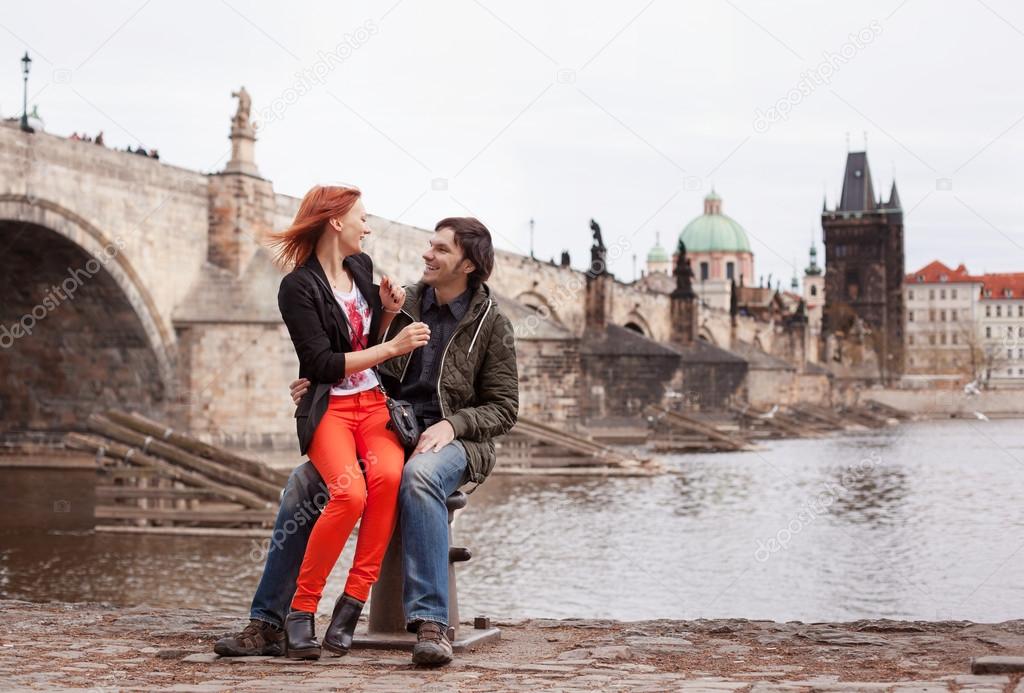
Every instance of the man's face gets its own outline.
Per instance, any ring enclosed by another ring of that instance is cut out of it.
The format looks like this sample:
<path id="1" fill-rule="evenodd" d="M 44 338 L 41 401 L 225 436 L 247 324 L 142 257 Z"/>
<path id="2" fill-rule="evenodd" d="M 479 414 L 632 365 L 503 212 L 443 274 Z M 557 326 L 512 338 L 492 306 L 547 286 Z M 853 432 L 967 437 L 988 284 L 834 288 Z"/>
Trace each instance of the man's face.
<path id="1" fill-rule="evenodd" d="M 425 265 L 422 280 L 425 284 L 435 287 L 448 285 L 453 282 L 458 282 L 467 277 L 472 270 L 472 264 L 465 260 L 463 252 L 456 244 L 453 230 L 449 228 L 442 228 L 430 237 L 428 250 L 422 254 Z"/>

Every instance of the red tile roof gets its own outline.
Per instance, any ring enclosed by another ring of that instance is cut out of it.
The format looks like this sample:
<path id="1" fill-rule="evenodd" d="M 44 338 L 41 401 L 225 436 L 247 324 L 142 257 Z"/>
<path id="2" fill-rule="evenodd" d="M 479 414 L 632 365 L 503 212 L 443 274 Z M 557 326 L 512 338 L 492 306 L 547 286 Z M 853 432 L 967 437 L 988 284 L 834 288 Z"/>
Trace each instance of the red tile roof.
<path id="1" fill-rule="evenodd" d="M 981 298 L 992 300 L 1010 298 L 1024 298 L 1024 272 L 1014 273 L 988 273 L 980 275 L 971 275 L 963 264 L 958 265 L 954 270 L 936 260 L 917 271 L 906 275 L 905 283 L 911 285 L 921 283 L 982 283 Z"/>
<path id="2" fill-rule="evenodd" d="M 982 294 L 981 298 L 990 300 L 1010 298 L 1024 298 L 1024 273 L 991 273 L 982 275 L 978 278 L 983 282 Z"/>
<path id="3" fill-rule="evenodd" d="M 935 260 L 919 270 L 906 275 L 905 280 L 906 284 L 925 283 L 955 283 L 978 282 L 981 278 L 970 275 L 963 263 L 953 270 L 939 261 Z"/>

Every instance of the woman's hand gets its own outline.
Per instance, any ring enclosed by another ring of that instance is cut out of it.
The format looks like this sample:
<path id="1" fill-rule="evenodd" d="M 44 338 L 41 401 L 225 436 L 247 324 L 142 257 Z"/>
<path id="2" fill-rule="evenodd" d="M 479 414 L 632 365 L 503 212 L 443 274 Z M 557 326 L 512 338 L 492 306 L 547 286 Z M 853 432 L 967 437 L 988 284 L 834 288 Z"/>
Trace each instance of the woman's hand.
<path id="1" fill-rule="evenodd" d="M 308 391 L 310 382 L 309 379 L 301 378 L 294 381 L 289 385 L 291 397 L 295 405 L 298 405 L 304 394 Z"/>
<path id="2" fill-rule="evenodd" d="M 424 346 L 428 343 L 430 335 L 430 329 L 424 322 L 414 322 L 404 328 L 393 338 L 387 342 L 392 351 L 394 356 L 398 356 L 406 354 L 417 348 Z"/>
<path id="3" fill-rule="evenodd" d="M 383 275 L 380 286 L 380 299 L 384 310 L 394 313 L 397 313 L 404 305 L 406 294 L 404 287 L 394 283 L 388 276 Z"/>

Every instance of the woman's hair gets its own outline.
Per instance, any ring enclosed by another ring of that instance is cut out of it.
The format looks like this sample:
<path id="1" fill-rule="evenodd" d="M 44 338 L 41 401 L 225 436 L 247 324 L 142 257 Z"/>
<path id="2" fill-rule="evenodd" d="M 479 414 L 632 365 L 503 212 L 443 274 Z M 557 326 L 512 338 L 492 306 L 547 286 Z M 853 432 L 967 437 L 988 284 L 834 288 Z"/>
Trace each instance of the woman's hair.
<path id="1" fill-rule="evenodd" d="M 478 286 L 489 278 L 494 266 L 494 253 L 490 231 L 478 219 L 471 217 L 453 217 L 440 220 L 435 227 L 435 232 L 447 228 L 453 229 L 456 245 L 462 249 L 465 258 L 474 264 L 475 269 L 470 275 L 468 280 L 470 285 L 474 287 Z"/>
<path id="2" fill-rule="evenodd" d="M 361 191 L 356 187 L 324 186 L 318 185 L 309 190 L 302 200 L 298 211 L 290 227 L 283 231 L 270 234 L 268 238 L 268 245 L 276 251 L 276 260 L 281 266 L 291 269 L 304 263 L 312 254 L 330 219 L 348 214 L 361 195 Z"/>

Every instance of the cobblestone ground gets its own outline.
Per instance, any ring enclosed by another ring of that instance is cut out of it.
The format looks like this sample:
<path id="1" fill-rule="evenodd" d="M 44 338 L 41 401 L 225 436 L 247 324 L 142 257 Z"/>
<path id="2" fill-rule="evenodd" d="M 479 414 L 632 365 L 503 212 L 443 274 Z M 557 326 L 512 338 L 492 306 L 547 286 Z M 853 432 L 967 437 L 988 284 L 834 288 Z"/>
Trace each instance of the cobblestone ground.
<path id="1" fill-rule="evenodd" d="M 39 604 L 0 600 L 0 690 L 84 689 L 107 693 L 118 691 L 410 691 L 422 686 L 434 691 L 734 691 L 744 693 L 815 691 L 854 691 L 1024 693 L 1019 674 L 971 675 L 971 657 L 1024 655 L 1024 619 L 991 625 L 962 622 L 859 621 L 839 624 L 726 620 L 621 622 L 585 620 L 534 620 L 504 623 L 502 641 L 459 656 L 451 666 L 434 671 L 412 667 L 407 653 L 360 650 L 344 658 L 327 657 L 317 662 L 295 662 L 282 658 L 221 659 L 211 653 L 214 640 L 245 625 L 236 615 L 188 610 L 120 609 L 90 604 Z"/>

